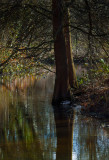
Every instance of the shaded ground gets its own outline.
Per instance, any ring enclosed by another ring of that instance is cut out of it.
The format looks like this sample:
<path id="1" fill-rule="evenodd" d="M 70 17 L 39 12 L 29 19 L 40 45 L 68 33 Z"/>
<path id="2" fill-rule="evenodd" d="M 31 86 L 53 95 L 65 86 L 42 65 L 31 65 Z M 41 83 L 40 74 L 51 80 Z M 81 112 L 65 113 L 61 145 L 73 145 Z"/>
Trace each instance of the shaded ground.
<path id="1" fill-rule="evenodd" d="M 93 83 L 91 83 L 88 85 L 87 86 L 83 85 L 77 90 L 74 91 L 74 96 L 75 102 L 80 104 L 80 105 L 85 107 L 82 110 L 82 114 L 85 114 L 93 116 L 99 118 L 105 118 L 109 119 L 109 78 L 108 78 L 104 80 L 97 80 Z"/>

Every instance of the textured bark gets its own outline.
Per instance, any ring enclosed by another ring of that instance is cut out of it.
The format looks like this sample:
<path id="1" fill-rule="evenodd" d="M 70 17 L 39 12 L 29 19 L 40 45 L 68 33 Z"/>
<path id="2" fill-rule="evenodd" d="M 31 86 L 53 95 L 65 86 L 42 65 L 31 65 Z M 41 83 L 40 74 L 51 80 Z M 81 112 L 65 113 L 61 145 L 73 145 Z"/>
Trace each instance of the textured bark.
<path id="1" fill-rule="evenodd" d="M 52 104 L 58 104 L 62 101 L 69 100 L 71 100 L 70 91 L 70 87 L 76 86 L 76 76 L 75 72 L 74 65 L 72 62 L 72 57 L 71 41 L 71 37 L 69 28 L 68 11 L 65 17 L 64 13 L 65 15 L 65 11 L 63 8 L 63 4 L 64 0 L 52 0 L 53 19 L 53 27 L 54 45 L 54 50 L 56 66 L 56 77 L 54 91 L 53 97 Z M 66 23 L 66 25 L 65 29 L 62 27 L 65 25 Z"/>
<path id="2" fill-rule="evenodd" d="M 64 21 L 65 28 L 64 29 L 65 40 L 66 48 L 66 53 L 68 61 L 68 67 L 69 79 L 69 83 L 71 87 L 77 87 L 77 82 L 75 68 L 73 60 L 72 49 L 71 35 L 70 28 L 69 23 L 70 25 L 69 18 L 69 11 L 67 7 L 65 14 Z"/>
<path id="3" fill-rule="evenodd" d="M 69 82 L 68 74 L 67 59 L 66 52 L 65 41 L 63 29 L 63 17 L 62 4 L 63 0 L 57 1 L 59 0 L 52 0 L 53 18 L 53 27 L 54 45 L 54 51 L 56 63 L 56 77 L 54 91 L 53 99 L 52 103 L 54 104 L 56 103 L 60 103 L 61 101 L 70 99 L 70 95 Z"/>

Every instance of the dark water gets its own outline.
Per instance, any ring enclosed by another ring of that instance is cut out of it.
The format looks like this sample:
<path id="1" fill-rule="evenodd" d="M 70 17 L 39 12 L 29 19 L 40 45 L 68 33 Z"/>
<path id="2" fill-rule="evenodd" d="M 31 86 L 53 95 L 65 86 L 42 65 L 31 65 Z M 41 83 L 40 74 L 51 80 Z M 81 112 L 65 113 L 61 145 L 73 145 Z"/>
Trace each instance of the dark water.
<path id="1" fill-rule="evenodd" d="M 109 129 L 104 127 L 100 122 L 94 119 L 83 116 L 72 110 L 72 117 L 67 117 L 63 110 L 51 107 L 51 103 L 52 93 L 53 91 L 54 79 L 53 75 L 49 74 L 46 78 L 37 79 L 34 77 L 28 77 L 17 79 L 12 82 L 6 82 L 2 81 L 0 87 L 0 160 L 109 160 Z"/>

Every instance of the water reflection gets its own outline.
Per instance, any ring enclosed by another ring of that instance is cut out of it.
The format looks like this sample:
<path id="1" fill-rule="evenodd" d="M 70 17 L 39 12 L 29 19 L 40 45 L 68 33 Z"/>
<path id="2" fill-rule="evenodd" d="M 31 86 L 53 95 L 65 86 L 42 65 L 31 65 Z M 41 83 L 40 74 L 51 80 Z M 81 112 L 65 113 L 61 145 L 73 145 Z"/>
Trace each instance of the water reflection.
<path id="1" fill-rule="evenodd" d="M 73 119 L 72 119 L 66 115 L 65 110 L 66 109 L 61 108 L 61 105 L 58 109 L 57 107 L 55 108 L 54 109 L 55 121 L 56 125 L 56 129 L 57 143 L 56 156 L 56 160 L 72 160 L 72 149 L 73 145 L 72 147 L 73 137 Z M 63 107 L 68 107 L 67 105 Z"/>
<path id="2" fill-rule="evenodd" d="M 18 78 L 11 82 L 2 82 L 0 85 L 0 159 L 3 160 L 80 160 L 84 159 L 89 160 L 103 160 L 101 159 L 108 160 L 109 154 L 109 130 L 101 127 L 100 123 L 93 119 L 81 116 L 74 112 L 72 117 L 67 116 L 62 108 L 53 108 L 51 105 L 52 94 L 54 82 L 54 76 L 51 74 L 45 78 L 36 79 L 35 77 L 27 77 L 19 79 Z"/>
<path id="3" fill-rule="evenodd" d="M 77 154 L 77 159 L 81 159 L 83 158 L 85 160 L 89 159 L 90 160 L 101 160 L 103 159 L 108 160 L 109 154 L 109 139 L 105 136 L 105 132 L 104 131 L 102 127 L 101 129 L 101 125 L 99 121 L 98 123 L 97 120 L 91 118 L 83 117 L 75 115 L 75 121 L 73 137 L 73 152 Z M 109 134 L 109 132 L 106 133 Z"/>

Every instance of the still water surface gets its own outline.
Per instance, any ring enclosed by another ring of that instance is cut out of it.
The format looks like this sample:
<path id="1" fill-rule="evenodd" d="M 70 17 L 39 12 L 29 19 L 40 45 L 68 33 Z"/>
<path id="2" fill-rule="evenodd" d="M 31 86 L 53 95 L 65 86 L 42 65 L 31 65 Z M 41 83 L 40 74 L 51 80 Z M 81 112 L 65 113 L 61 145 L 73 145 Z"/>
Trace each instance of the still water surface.
<path id="1" fill-rule="evenodd" d="M 44 77 L 37 79 L 34 77 L 27 77 L 18 79 L 18 78 L 10 82 L 6 82 L 2 81 L 0 85 L 0 160 L 109 160 L 109 129 L 103 128 L 99 121 L 94 119 L 83 116 L 72 110 L 72 117 L 67 117 L 63 110 L 56 108 L 52 108 L 51 101 L 54 83 L 54 76 L 50 73 L 45 79 Z"/>

